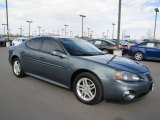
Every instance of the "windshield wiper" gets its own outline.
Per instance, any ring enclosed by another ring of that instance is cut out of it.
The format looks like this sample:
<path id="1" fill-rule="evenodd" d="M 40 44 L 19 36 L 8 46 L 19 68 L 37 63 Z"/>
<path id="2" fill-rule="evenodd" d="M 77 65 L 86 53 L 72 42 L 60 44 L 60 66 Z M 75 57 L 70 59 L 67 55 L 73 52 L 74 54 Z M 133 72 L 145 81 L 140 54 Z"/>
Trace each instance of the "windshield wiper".
<path id="1" fill-rule="evenodd" d="M 81 53 L 79 54 L 75 55 L 77 56 L 93 56 L 93 54 L 87 53 Z"/>
<path id="2" fill-rule="evenodd" d="M 100 52 L 89 52 L 93 55 L 104 55 L 104 53 Z"/>

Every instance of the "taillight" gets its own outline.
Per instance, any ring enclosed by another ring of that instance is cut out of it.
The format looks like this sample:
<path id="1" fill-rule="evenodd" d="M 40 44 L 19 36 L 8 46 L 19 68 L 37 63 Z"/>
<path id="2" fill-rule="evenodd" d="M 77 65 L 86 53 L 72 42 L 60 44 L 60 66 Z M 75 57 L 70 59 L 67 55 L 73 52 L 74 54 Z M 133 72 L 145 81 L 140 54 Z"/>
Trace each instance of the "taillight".
<path id="1" fill-rule="evenodd" d="M 128 47 L 128 50 L 130 50 L 132 46 L 130 44 Z"/>
<path id="2" fill-rule="evenodd" d="M 118 46 L 116 45 L 115 44 L 114 49 L 118 49 Z"/>
<path id="3" fill-rule="evenodd" d="M 122 49 L 126 49 L 126 46 L 124 45 L 122 45 Z"/>

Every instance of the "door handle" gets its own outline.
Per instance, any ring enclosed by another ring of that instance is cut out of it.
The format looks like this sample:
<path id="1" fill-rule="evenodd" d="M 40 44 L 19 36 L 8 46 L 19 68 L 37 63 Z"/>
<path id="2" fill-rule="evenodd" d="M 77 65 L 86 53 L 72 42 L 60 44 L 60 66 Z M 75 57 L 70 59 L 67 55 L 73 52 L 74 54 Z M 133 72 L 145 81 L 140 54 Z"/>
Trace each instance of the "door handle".
<path id="1" fill-rule="evenodd" d="M 41 57 L 39 58 L 43 60 L 44 58 L 45 57 Z"/>
<path id="2" fill-rule="evenodd" d="M 26 52 L 24 51 L 20 52 L 24 54 Z"/>

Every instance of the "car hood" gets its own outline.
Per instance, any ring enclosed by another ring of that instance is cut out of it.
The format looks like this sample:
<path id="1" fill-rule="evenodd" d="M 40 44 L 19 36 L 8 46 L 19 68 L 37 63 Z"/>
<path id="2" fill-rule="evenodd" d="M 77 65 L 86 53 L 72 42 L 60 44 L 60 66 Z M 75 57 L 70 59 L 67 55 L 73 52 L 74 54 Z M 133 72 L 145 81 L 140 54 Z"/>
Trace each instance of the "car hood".
<path id="1" fill-rule="evenodd" d="M 147 67 L 140 63 L 134 61 L 127 58 L 115 56 L 110 54 L 108 54 L 106 55 L 89 56 L 84 56 L 81 58 L 89 60 L 99 63 L 100 63 L 115 69 L 118 70 L 122 71 L 126 71 L 134 73 L 144 73 L 149 71 Z"/>

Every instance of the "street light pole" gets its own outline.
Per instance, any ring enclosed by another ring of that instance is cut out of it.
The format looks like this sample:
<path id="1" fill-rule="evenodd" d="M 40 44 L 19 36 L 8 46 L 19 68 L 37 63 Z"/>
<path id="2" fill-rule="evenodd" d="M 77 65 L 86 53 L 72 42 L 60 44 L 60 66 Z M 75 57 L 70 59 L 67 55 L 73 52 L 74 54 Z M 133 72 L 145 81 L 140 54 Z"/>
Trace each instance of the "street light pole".
<path id="1" fill-rule="evenodd" d="M 20 36 L 22 37 L 22 28 L 23 27 L 19 28 L 20 32 Z"/>
<path id="2" fill-rule="evenodd" d="M 64 29 L 61 29 L 62 31 L 62 35 L 63 37 Z"/>
<path id="3" fill-rule="evenodd" d="M 2 24 L 4 27 L 4 37 L 5 35 L 5 26 L 8 24 Z"/>
<path id="4" fill-rule="evenodd" d="M 40 32 L 41 26 L 37 26 L 39 30 L 39 37 L 41 33 Z"/>
<path id="5" fill-rule="evenodd" d="M 89 39 L 89 34 L 90 28 L 86 28 L 88 29 L 88 37 Z"/>
<path id="6" fill-rule="evenodd" d="M 91 31 L 90 38 L 94 37 L 93 36 L 93 32 L 95 31 Z"/>
<path id="7" fill-rule="evenodd" d="M 70 37 L 72 37 L 72 31 L 70 31 Z"/>
<path id="8" fill-rule="evenodd" d="M 7 0 L 6 1 L 6 14 L 7 26 L 7 38 L 9 41 L 9 28 L 8 15 L 8 4 Z M 10 45 L 9 44 L 9 46 L 10 46 Z"/>
<path id="9" fill-rule="evenodd" d="M 107 30 L 107 40 L 108 38 L 109 30 Z"/>
<path id="10" fill-rule="evenodd" d="M 118 26 L 117 39 L 118 40 L 117 45 L 119 49 L 119 46 L 120 34 L 121 20 L 121 4 L 122 0 L 119 0 L 119 4 L 118 17 Z"/>
<path id="11" fill-rule="evenodd" d="M 29 38 L 30 36 L 30 24 L 33 22 L 31 21 L 25 21 L 29 23 Z"/>
<path id="12" fill-rule="evenodd" d="M 114 39 L 114 28 L 115 24 L 113 23 L 112 22 L 113 28 L 112 39 Z"/>
<path id="13" fill-rule="evenodd" d="M 67 26 L 69 25 L 64 25 L 65 27 L 65 37 L 67 34 Z"/>
<path id="14" fill-rule="evenodd" d="M 43 36 L 45 34 L 45 30 L 41 30 L 43 31 Z"/>
<path id="15" fill-rule="evenodd" d="M 155 20 L 154 33 L 154 41 L 155 39 L 156 29 L 157 17 L 157 13 L 160 11 L 158 10 L 160 9 L 156 8 L 154 9 L 156 13 Z"/>
<path id="16" fill-rule="evenodd" d="M 106 37 L 104 37 L 105 32 L 103 32 L 102 35 L 102 39 Z"/>
<path id="17" fill-rule="evenodd" d="M 84 15 L 80 15 L 78 16 L 82 17 L 82 39 L 83 37 L 83 18 L 87 17 Z"/>

